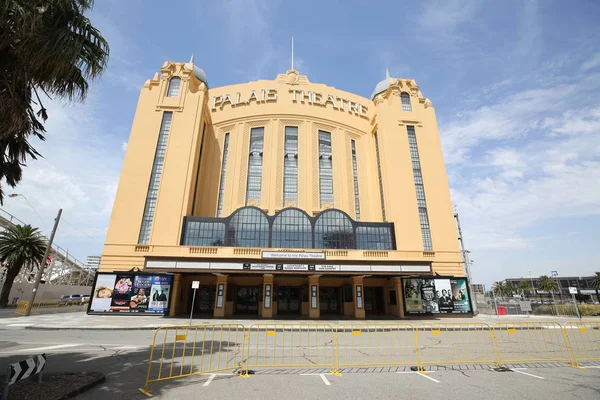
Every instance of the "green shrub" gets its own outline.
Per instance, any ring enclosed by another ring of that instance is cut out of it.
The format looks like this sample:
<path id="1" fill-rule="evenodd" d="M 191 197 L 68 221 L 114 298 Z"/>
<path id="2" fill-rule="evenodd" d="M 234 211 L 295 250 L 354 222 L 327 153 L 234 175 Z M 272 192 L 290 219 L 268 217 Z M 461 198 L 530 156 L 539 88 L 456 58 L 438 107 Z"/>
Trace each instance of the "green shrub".
<path id="1" fill-rule="evenodd" d="M 557 310 L 559 315 L 575 315 L 575 311 L 572 305 L 568 304 L 559 304 L 555 305 L 543 305 L 533 308 L 533 315 L 554 315 L 553 308 Z M 584 304 L 577 305 L 581 316 L 600 316 L 600 305 Z"/>

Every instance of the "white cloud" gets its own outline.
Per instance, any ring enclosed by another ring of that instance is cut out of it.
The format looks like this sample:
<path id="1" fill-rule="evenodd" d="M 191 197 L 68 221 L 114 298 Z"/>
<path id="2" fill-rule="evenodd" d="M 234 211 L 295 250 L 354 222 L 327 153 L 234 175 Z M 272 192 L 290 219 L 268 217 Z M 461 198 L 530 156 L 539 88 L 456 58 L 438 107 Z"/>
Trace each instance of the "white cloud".
<path id="1" fill-rule="evenodd" d="M 128 142 L 125 141 L 121 143 L 121 149 L 124 151 L 126 151 L 128 146 Z"/>
<path id="2" fill-rule="evenodd" d="M 450 0 L 440 0 L 438 1 L 431 1 L 426 3 L 422 13 L 418 17 L 417 21 L 422 28 L 441 34 L 448 34 L 453 32 L 461 25 L 472 20 L 472 16 L 476 13 L 480 5 L 478 1 Z"/>
<path id="3" fill-rule="evenodd" d="M 583 62 L 581 66 L 581 70 L 585 72 L 586 71 L 593 69 L 599 66 L 600 66 L 600 52 L 595 54 L 590 58 L 584 62 Z"/>

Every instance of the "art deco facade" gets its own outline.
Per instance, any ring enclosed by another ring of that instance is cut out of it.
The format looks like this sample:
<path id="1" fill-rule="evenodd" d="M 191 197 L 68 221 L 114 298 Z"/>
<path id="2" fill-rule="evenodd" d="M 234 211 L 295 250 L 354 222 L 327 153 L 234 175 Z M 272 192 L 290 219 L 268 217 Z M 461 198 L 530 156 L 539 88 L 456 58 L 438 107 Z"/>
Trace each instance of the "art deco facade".
<path id="1" fill-rule="evenodd" d="M 217 316 L 252 315 L 268 318 L 286 314 L 316 318 L 326 314 L 363 318 L 374 313 L 404 316 L 402 278 L 410 276 L 464 276 L 435 113 L 430 100 L 424 98 L 414 80 L 389 78 L 379 83 L 370 99 L 312 82 L 293 69 L 272 79 L 209 89 L 206 75 L 192 63 L 167 62 L 141 90 L 102 257 L 100 271 L 125 271 L 134 268 L 154 272 L 166 272 L 175 274 L 170 310 L 171 315 L 190 313 L 193 280 L 201 282 L 193 312 Z"/>

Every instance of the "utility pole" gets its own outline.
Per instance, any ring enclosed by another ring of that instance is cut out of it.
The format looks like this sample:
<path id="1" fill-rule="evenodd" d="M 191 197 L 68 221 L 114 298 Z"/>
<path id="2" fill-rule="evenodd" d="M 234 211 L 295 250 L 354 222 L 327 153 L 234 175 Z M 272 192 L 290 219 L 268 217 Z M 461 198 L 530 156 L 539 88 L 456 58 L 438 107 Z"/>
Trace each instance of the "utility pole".
<path id="1" fill-rule="evenodd" d="M 40 266 L 36 275 L 34 285 L 27 308 L 25 312 L 25 316 L 29 316 L 35 299 L 40 282 L 41 281 L 46 264 L 51 248 L 52 244 L 62 213 L 62 209 L 59 209 L 57 216 L 55 220 L 54 226 L 49 239 L 47 245 L 44 255 L 40 263 Z"/>
<path id="2" fill-rule="evenodd" d="M 467 277 L 468 287 L 469 287 L 470 299 L 473 314 L 476 315 L 477 311 L 476 302 L 474 298 L 474 294 L 472 289 L 471 274 L 470 266 L 471 262 L 468 255 L 470 253 L 467 249 L 466 251 L 464 242 L 459 218 L 458 213 L 454 213 L 455 218 L 458 232 L 458 239 L 460 243 L 461 247 L 461 253 L 462 253 L 465 266 L 465 273 Z"/>

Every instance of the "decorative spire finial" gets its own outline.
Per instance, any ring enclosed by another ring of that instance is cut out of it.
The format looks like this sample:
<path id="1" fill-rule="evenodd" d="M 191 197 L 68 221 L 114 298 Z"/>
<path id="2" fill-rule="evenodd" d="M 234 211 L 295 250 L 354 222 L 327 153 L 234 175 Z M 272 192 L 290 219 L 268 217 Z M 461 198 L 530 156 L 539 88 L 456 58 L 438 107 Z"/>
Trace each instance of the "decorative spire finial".
<path id="1" fill-rule="evenodd" d="M 390 79 L 389 71 L 387 67 L 386 70 L 386 79 L 390 80 L 388 79 Z"/>
<path id="2" fill-rule="evenodd" d="M 193 53 L 190 59 L 189 63 L 193 64 L 194 62 L 194 55 Z"/>
<path id="3" fill-rule="evenodd" d="M 292 35 L 291 48 L 291 69 L 294 70 L 294 38 Z"/>

